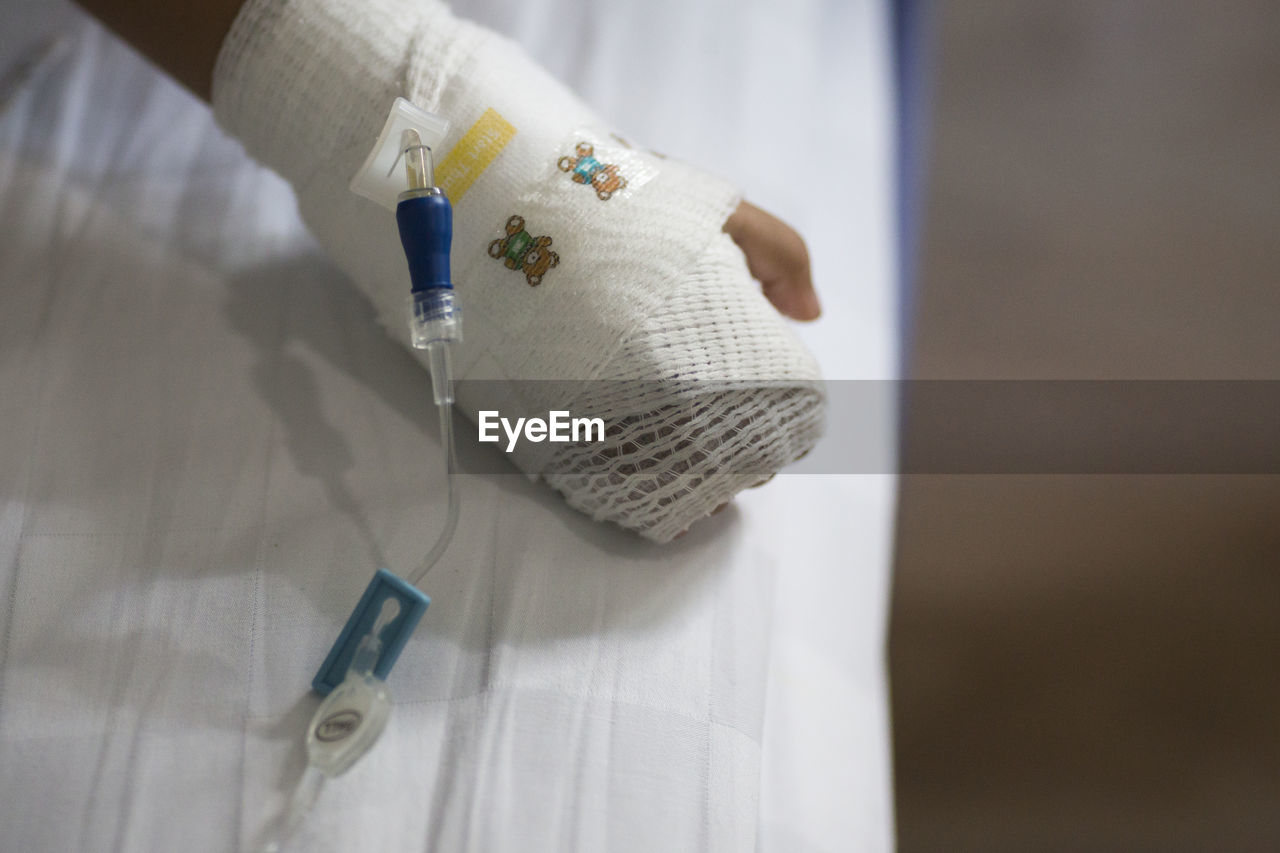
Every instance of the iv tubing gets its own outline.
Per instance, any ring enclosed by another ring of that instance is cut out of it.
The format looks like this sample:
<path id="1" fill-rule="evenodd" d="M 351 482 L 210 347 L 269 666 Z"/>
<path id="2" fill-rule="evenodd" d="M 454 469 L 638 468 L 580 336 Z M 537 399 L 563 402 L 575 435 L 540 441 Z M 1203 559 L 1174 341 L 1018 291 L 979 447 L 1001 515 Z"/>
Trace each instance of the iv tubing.
<path id="1" fill-rule="evenodd" d="M 453 387 L 451 348 L 461 337 L 461 314 L 454 297 L 449 265 L 449 254 L 452 231 L 452 213 L 448 198 L 435 182 L 432 154 L 415 129 L 407 129 L 402 134 L 400 155 L 404 158 L 407 190 L 400 194 L 396 209 L 397 222 L 409 267 L 412 289 L 410 300 L 410 325 L 412 346 L 426 350 L 434 397 L 440 417 L 440 438 L 445 460 L 447 511 L 445 521 L 438 538 L 418 569 L 405 579 L 416 587 L 444 553 L 451 541 L 458 522 L 459 498 L 455 484 L 456 458 L 452 419 Z"/>
<path id="2" fill-rule="evenodd" d="M 453 215 L 447 196 L 435 183 L 431 152 L 414 128 L 402 133 L 400 156 L 405 159 L 407 190 L 401 193 L 395 208 L 398 227 L 408 263 L 412 286 L 409 315 L 412 347 L 426 350 L 434 397 L 439 416 L 441 445 L 445 461 L 446 517 L 437 540 L 416 571 L 404 580 L 416 587 L 447 550 L 459 522 L 460 500 L 454 481 L 457 469 L 452 412 L 454 402 L 451 346 L 461 339 L 461 312 L 454 298 L 449 262 Z M 329 773 L 316 759 L 309 737 L 307 767 L 274 831 L 260 849 L 261 853 L 278 853 L 296 832 L 315 803 Z M 387 599 L 371 630 L 362 638 L 344 683 L 316 710 L 318 715 L 350 685 L 353 671 L 368 685 L 379 684 L 381 701 L 388 702 L 385 687 L 372 671 L 381 653 L 381 631 L 400 611 L 395 599 Z M 367 751 L 381 733 L 380 725 L 369 742 L 360 747 L 360 753 L 335 770 L 340 774 Z"/>
<path id="3" fill-rule="evenodd" d="M 416 571 L 405 579 L 416 587 L 445 552 L 453 537 L 459 518 L 459 494 L 454 482 L 457 467 L 452 416 L 452 387 L 451 362 L 448 342 L 438 341 L 427 346 L 440 421 L 440 439 L 445 458 L 447 509 L 444 525 L 434 545 Z"/>

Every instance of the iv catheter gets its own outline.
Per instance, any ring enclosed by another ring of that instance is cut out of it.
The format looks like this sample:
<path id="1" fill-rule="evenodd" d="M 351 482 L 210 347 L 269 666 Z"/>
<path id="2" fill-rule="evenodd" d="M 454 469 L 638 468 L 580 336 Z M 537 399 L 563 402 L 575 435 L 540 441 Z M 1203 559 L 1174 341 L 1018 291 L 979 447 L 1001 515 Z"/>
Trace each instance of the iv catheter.
<path id="1" fill-rule="evenodd" d="M 385 680 L 430 600 L 415 588 L 447 548 L 457 524 L 460 503 L 453 484 L 456 467 L 452 421 L 453 396 L 451 347 L 461 340 L 461 315 L 451 283 L 449 256 L 452 233 L 452 210 L 444 190 L 434 184 L 433 156 L 416 129 L 408 128 L 401 132 L 400 155 L 391 165 L 392 171 L 403 158 L 407 188 L 397 196 L 396 219 L 410 274 L 409 317 L 411 344 L 426 352 L 435 401 L 438 407 L 446 472 L 447 514 L 439 538 L 420 566 L 405 580 L 384 569 L 378 570 L 312 683 L 316 691 L 325 695 L 343 682 L 361 639 L 371 629 L 382 600 L 395 596 L 405 613 L 384 628 L 382 655 L 374 662 L 373 674 Z"/>
<path id="2" fill-rule="evenodd" d="M 387 174 L 388 178 L 403 158 L 407 188 L 396 198 L 396 219 L 411 278 L 409 305 L 410 340 L 414 348 L 425 350 L 440 422 L 440 437 L 445 459 L 447 504 L 445 522 L 433 547 L 407 581 L 384 569 L 378 569 L 314 679 L 313 689 L 328 696 L 314 714 L 306 735 L 308 766 L 296 789 L 277 835 L 262 848 L 265 853 L 274 853 L 294 833 L 317 798 L 325 780 L 343 774 L 376 743 L 390 715 L 390 695 L 384 681 L 431 600 L 416 587 L 448 548 L 458 521 L 459 499 L 454 483 L 456 460 L 452 422 L 453 386 L 451 347 L 461 340 L 461 313 L 451 283 L 449 256 L 452 234 L 452 210 L 445 192 L 435 185 L 433 155 L 416 128 L 410 127 L 400 131 L 399 153 Z M 432 118 L 398 98 L 387 127 L 361 173 L 367 171 L 398 115 L 411 111 L 415 119 Z"/>
<path id="3" fill-rule="evenodd" d="M 453 484 L 456 465 L 452 424 L 453 385 L 452 366 L 452 346 L 461 341 L 461 311 L 456 301 L 450 274 L 449 255 L 452 233 L 452 212 L 448 198 L 435 183 L 431 151 L 413 128 L 403 131 L 402 148 L 409 188 L 400 197 L 396 211 L 397 223 L 409 266 L 412 284 L 410 313 L 411 343 L 416 348 L 426 350 L 435 401 L 439 412 L 441 440 L 445 453 L 448 506 L 445 524 L 435 545 L 408 581 L 416 586 L 447 549 L 457 524 L 459 509 L 457 492 Z"/>

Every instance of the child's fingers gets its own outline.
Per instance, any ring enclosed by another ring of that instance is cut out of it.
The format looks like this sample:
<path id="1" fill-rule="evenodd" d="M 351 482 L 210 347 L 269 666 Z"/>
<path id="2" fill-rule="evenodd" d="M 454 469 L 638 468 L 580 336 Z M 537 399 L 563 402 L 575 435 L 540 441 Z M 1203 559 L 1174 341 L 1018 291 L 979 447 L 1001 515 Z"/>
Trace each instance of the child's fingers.
<path id="1" fill-rule="evenodd" d="M 816 319 L 822 311 L 812 282 L 808 252 L 803 240 L 796 231 L 777 218 L 744 200 L 726 222 L 724 229 L 744 253 L 750 273 L 760 281 L 765 295 L 781 313 L 794 319 L 806 321 Z"/>

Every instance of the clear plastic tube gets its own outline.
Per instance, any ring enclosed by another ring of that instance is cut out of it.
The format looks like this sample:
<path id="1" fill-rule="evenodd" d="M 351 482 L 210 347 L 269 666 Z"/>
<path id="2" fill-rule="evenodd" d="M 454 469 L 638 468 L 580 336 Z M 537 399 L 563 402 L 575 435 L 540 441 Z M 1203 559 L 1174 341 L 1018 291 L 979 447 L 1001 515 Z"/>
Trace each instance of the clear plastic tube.
<path id="1" fill-rule="evenodd" d="M 456 468 L 457 470 L 452 410 L 453 394 L 449 342 L 437 342 L 428 346 L 430 365 L 440 422 L 440 438 L 445 461 L 447 502 L 445 522 L 436 542 L 416 571 L 405 579 L 416 587 L 429 571 L 439 560 L 447 549 L 452 539 L 458 523 L 460 499 L 455 483 Z"/>
<path id="2" fill-rule="evenodd" d="M 308 764 L 295 788 L 285 812 L 278 820 L 278 826 L 258 849 L 258 853 L 281 853 L 298 830 L 316 802 L 327 778 L 315 765 Z"/>

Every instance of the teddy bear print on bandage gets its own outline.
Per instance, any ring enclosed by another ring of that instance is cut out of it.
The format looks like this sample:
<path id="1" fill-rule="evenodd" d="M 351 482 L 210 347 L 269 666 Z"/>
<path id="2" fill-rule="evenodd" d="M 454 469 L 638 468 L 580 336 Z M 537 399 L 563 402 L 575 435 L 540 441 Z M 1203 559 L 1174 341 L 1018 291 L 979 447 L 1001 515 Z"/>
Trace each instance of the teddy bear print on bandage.
<path id="1" fill-rule="evenodd" d="M 523 271 L 529 286 L 538 286 L 547 271 L 559 265 L 559 255 L 548 248 L 553 242 L 550 236 L 533 237 L 525 228 L 525 219 L 519 215 L 512 215 L 504 225 L 505 236 L 491 242 L 488 249 L 490 257 L 501 260 L 508 269 Z"/>
<path id="2" fill-rule="evenodd" d="M 614 134 L 605 134 L 579 129 L 562 146 L 554 163 L 555 169 L 564 174 L 559 176 L 560 186 L 579 192 L 590 190 L 601 202 L 626 197 L 646 183 L 656 174 L 656 166 L 645 153 L 632 148 Z"/>
<path id="3" fill-rule="evenodd" d="M 582 184 L 588 184 L 595 189 L 597 197 L 603 201 L 609 200 L 614 193 L 626 188 L 628 182 L 626 178 L 619 174 L 619 166 L 615 163 L 603 163 L 594 157 L 594 147 L 590 142 L 582 141 L 575 146 L 575 155 L 561 157 L 558 162 L 558 168 L 563 172 L 569 172 L 573 181 Z"/>

